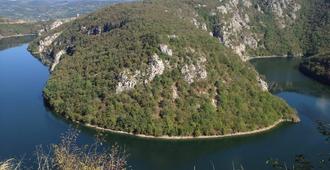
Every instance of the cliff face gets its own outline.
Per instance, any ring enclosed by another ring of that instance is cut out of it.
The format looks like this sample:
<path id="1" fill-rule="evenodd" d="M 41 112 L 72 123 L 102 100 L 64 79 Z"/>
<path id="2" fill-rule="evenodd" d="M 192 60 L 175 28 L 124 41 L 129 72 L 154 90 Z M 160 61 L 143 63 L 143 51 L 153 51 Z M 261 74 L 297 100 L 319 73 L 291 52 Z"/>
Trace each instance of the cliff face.
<path id="1" fill-rule="evenodd" d="M 213 36 L 218 38 L 221 43 L 230 48 L 244 60 L 249 59 L 249 56 L 262 55 L 285 55 L 289 52 L 299 56 L 303 52 L 299 45 L 294 44 L 299 44 L 296 36 L 292 35 L 288 37 L 280 37 L 281 33 L 287 35 L 291 33 L 295 24 L 299 23 L 300 12 L 302 7 L 301 0 L 225 0 L 215 1 L 209 0 L 207 1 L 194 1 L 193 4 L 196 10 L 196 17 L 207 22 L 208 28 Z M 281 43 L 288 44 L 293 43 L 294 45 L 282 48 L 281 45 L 273 45 L 271 44 Z"/>

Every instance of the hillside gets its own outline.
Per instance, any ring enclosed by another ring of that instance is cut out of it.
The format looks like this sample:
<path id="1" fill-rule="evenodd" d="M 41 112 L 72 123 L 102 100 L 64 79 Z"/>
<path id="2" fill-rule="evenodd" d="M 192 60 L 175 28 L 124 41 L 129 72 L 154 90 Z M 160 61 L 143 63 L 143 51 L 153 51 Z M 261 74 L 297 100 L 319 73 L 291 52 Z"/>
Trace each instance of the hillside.
<path id="1" fill-rule="evenodd" d="M 299 67 L 300 71 L 306 75 L 309 76 L 314 79 L 324 83 L 330 85 L 330 54 L 321 54 L 314 56 L 304 59 L 301 63 Z"/>
<path id="2" fill-rule="evenodd" d="M 155 1 L 140 3 L 132 3 L 113 6 L 60 26 L 34 41 L 29 48 L 41 61 L 50 66 L 52 74 L 44 90 L 44 96 L 53 110 L 71 120 L 94 125 L 105 128 L 137 134 L 157 136 L 165 135 L 174 136 L 220 135 L 254 130 L 269 126 L 281 119 L 299 120 L 294 111 L 283 101 L 267 92 L 264 86 L 252 66 L 244 62 L 228 48 L 223 45 L 207 31 L 203 28 L 197 27 L 194 19 L 195 9 L 189 4 L 176 1 Z"/>

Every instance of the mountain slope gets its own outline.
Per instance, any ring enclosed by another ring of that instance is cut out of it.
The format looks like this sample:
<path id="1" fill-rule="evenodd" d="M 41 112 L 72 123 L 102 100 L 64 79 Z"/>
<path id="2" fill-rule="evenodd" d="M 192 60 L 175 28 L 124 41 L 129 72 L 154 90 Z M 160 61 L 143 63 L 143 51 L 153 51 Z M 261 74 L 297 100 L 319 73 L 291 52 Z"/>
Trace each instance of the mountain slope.
<path id="1" fill-rule="evenodd" d="M 263 90 L 258 81 L 258 76 L 253 67 L 243 61 L 229 49 L 219 43 L 218 39 L 210 36 L 209 32 L 198 28 L 190 21 L 195 11 L 189 4 L 173 1 L 162 2 L 150 2 L 123 4 L 110 7 L 63 25 L 49 32 L 32 43 L 29 48 L 37 57 L 50 66 L 53 72 L 44 91 L 45 98 L 54 110 L 71 120 L 94 125 L 105 128 L 139 134 L 158 136 L 162 135 L 183 136 L 219 135 L 253 130 L 272 125 L 280 119 L 298 120 L 294 111 L 282 100 Z"/>

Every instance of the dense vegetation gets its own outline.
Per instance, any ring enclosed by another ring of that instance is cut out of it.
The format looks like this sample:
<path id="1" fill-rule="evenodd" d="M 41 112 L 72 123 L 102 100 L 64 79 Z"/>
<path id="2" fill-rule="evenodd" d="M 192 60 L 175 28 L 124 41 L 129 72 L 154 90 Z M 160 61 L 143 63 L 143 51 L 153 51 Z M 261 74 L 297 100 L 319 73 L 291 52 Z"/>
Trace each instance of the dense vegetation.
<path id="1" fill-rule="evenodd" d="M 329 53 L 330 51 L 330 45 L 329 47 L 330 41 L 330 1 L 328 0 L 314 0 L 316 1 L 311 1 L 309 5 L 309 9 L 302 12 L 305 12 L 305 21 L 304 26 L 305 28 L 304 35 L 301 36 L 303 41 L 304 46 L 302 47 L 306 49 L 305 53 L 305 56 L 308 57 L 313 55 Z"/>
<path id="2" fill-rule="evenodd" d="M 305 43 L 306 53 L 306 58 L 302 60 L 299 68 L 301 72 L 310 77 L 314 79 L 324 83 L 330 85 L 330 24 L 330 2 L 326 0 L 318 0 L 312 2 L 312 7 L 307 16 L 306 29 L 307 27 Z"/>
<path id="3" fill-rule="evenodd" d="M 306 58 L 301 62 L 299 67 L 300 71 L 308 76 L 309 76 L 326 84 L 330 85 L 330 54 L 320 54 L 318 55 Z"/>
<path id="4" fill-rule="evenodd" d="M 54 110 L 69 119 L 106 128 L 139 134 L 154 135 L 185 136 L 218 135 L 253 130 L 268 126 L 280 119 L 291 119 L 296 118 L 294 111 L 283 101 L 267 92 L 262 91 L 257 81 L 257 72 L 249 65 L 242 62 L 238 56 L 234 54 L 206 32 L 196 28 L 190 21 L 194 11 L 191 6 L 177 1 L 161 1 L 150 3 L 134 3 L 109 7 L 68 24 L 49 33 L 62 32 L 51 47 L 51 57 L 59 51 L 65 49 L 67 54 L 62 57 L 61 62 L 54 71 L 44 91 L 45 98 Z M 125 70 L 132 72 L 148 70 L 148 65 L 151 56 L 155 53 L 159 55 L 160 59 L 168 63 L 163 74 L 157 76 L 151 82 L 137 84 L 135 88 L 121 93 L 115 93 L 119 75 Z M 186 65 L 196 65 L 204 56 L 206 60 L 205 66 L 208 77 L 190 84 L 184 81 L 181 69 Z M 159 44 L 167 44 L 173 51 L 173 56 L 162 54 L 159 48 Z M 31 44 L 30 49 L 36 55 L 42 59 L 41 54 L 37 54 L 38 42 L 42 37 Z"/>

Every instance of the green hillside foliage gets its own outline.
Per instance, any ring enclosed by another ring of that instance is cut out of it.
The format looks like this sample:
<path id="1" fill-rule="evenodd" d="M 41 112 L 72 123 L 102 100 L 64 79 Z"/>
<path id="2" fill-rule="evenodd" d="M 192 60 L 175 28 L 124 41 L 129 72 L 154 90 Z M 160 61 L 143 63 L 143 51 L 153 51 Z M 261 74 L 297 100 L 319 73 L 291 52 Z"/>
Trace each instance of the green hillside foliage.
<path id="1" fill-rule="evenodd" d="M 175 136 L 185 136 L 218 135 L 253 130 L 268 126 L 282 118 L 295 118 L 295 112 L 283 101 L 267 92 L 262 91 L 256 79 L 257 75 L 253 67 L 241 61 L 239 57 L 234 54 L 206 32 L 197 29 L 190 23 L 190 16 L 193 10 L 190 5 L 183 4 L 177 5 L 178 1 L 151 2 L 115 5 L 77 20 L 53 31 L 52 33 L 62 31 L 61 36 L 52 44 L 53 54 L 62 49 L 67 49 L 68 54 L 62 57 L 61 62 L 52 74 L 44 91 L 45 97 L 51 107 L 58 113 L 71 120 L 95 125 L 106 128 L 139 134 L 158 136 L 164 135 Z M 146 70 L 148 66 L 148 58 L 155 53 L 159 55 L 161 59 L 169 62 L 170 68 L 166 67 L 165 72 L 148 84 L 140 83 L 134 89 L 120 93 L 116 93 L 117 78 L 124 69 L 133 72 L 137 70 Z M 181 68 L 186 64 L 195 64 L 202 57 L 207 58 L 206 67 L 208 75 L 206 79 L 189 84 L 183 79 Z M 167 44 L 173 51 L 173 57 L 161 53 L 158 44 Z M 95 28 L 99 26 L 105 31 L 101 33 L 94 29 L 95 33 L 87 34 L 82 28 Z M 35 53 L 39 38 L 29 48 Z M 178 98 L 173 97 L 173 85 L 177 90 Z M 176 35 L 178 38 L 168 38 L 168 35 Z M 193 48 L 195 53 L 186 49 Z M 214 105 L 213 100 L 217 101 Z"/>
<path id="2" fill-rule="evenodd" d="M 300 71 L 301 71 L 308 76 L 309 76 L 326 84 L 330 85 L 330 53 L 326 54 L 321 54 L 304 59 L 301 63 L 299 67 Z"/>
<path id="3" fill-rule="evenodd" d="M 329 47 L 330 41 L 330 1 L 326 0 L 314 0 L 316 1 L 309 2 L 310 7 L 308 11 L 307 9 L 305 13 L 306 19 L 306 21 L 304 26 L 306 30 L 304 36 L 301 37 L 305 37 L 303 46 L 306 50 L 305 52 L 307 57 L 308 56 L 319 54 L 322 54 L 330 52 L 330 45 Z"/>

